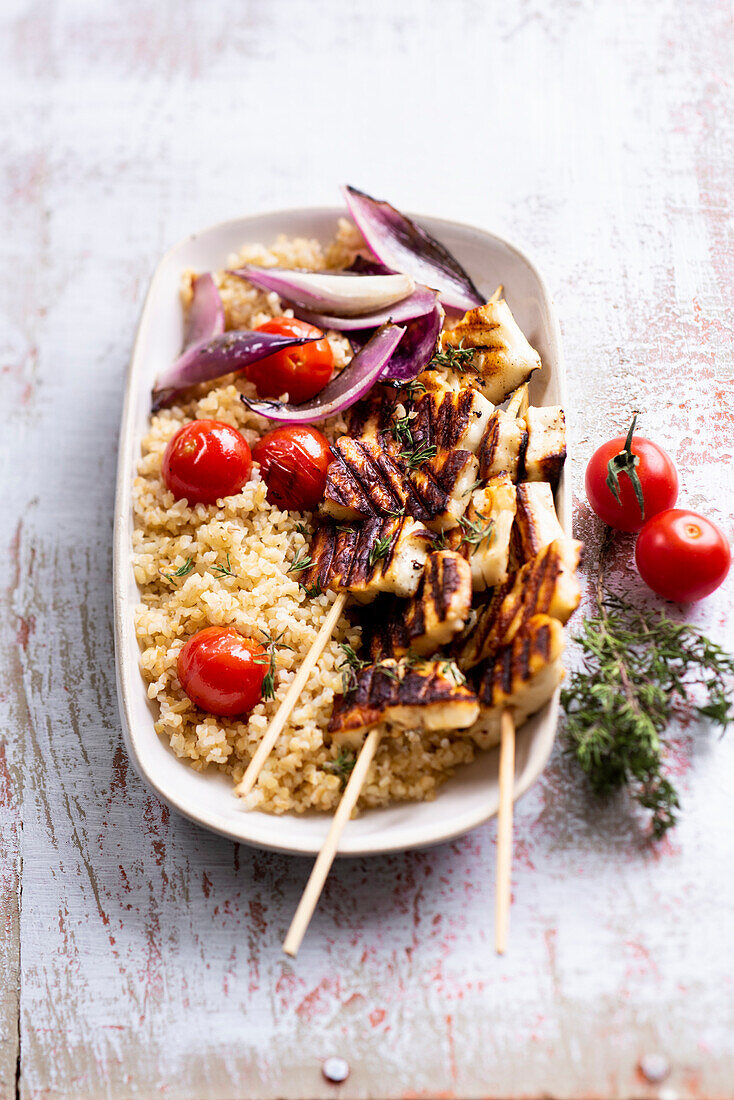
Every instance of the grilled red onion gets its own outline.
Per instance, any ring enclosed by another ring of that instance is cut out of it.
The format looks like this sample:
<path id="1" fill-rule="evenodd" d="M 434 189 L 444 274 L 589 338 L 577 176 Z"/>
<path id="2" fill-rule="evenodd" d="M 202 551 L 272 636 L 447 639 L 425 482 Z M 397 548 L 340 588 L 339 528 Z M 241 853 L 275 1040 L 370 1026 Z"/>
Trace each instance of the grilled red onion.
<path id="1" fill-rule="evenodd" d="M 317 272 L 294 269 L 264 268 L 249 264 L 230 272 L 264 290 L 276 292 L 279 296 L 305 309 L 345 317 L 370 314 L 401 301 L 413 293 L 415 287 L 414 280 L 407 274 L 359 275 L 353 272 Z"/>
<path id="2" fill-rule="evenodd" d="M 464 311 L 481 304 L 484 300 L 468 274 L 448 250 L 430 234 L 387 202 L 376 199 L 348 185 L 344 191 L 351 214 L 373 253 L 388 268 L 411 275 L 416 282 L 432 287 L 438 291 L 442 302 L 448 307 Z"/>
<path id="3" fill-rule="evenodd" d="M 314 423 L 346 410 L 363 396 L 378 379 L 406 330 L 401 326 L 386 324 L 379 328 L 345 368 L 330 381 L 319 394 L 309 401 L 298 405 L 284 402 L 265 400 L 254 400 L 241 395 L 242 401 L 255 412 L 269 419 L 288 424 Z"/>

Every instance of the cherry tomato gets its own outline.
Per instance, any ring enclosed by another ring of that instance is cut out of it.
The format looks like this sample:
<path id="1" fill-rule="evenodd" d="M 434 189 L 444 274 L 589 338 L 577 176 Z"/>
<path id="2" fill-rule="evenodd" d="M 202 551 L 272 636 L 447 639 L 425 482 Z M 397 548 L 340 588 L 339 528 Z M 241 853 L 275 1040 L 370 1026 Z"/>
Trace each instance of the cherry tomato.
<path id="1" fill-rule="evenodd" d="M 260 464 L 263 478 L 267 486 L 268 500 L 282 509 L 299 510 L 313 510 L 323 498 L 327 469 L 332 457 L 327 439 L 316 429 L 305 426 L 279 427 L 269 432 L 258 441 L 253 450 L 253 459 Z"/>
<path id="2" fill-rule="evenodd" d="M 654 442 L 634 434 L 634 419 L 628 437 L 618 436 L 598 448 L 587 466 L 585 482 L 587 497 L 592 509 L 607 524 L 622 531 L 639 531 L 646 521 L 659 512 L 675 505 L 678 493 L 678 476 L 672 461 L 666 452 Z M 610 463 L 615 463 L 619 501 L 615 497 L 607 484 Z M 644 502 L 644 517 L 637 497 L 633 480 L 637 477 Z"/>
<path id="3" fill-rule="evenodd" d="M 291 402 L 297 404 L 307 401 L 321 391 L 329 380 L 333 371 L 334 361 L 332 349 L 327 339 L 323 338 L 311 343 L 283 349 L 247 367 L 247 377 L 255 384 L 259 397 L 277 397 L 287 391 Z M 280 316 L 260 325 L 256 331 L 267 332 L 296 337 L 323 336 L 323 331 L 310 324 L 296 319 Z"/>
<path id="4" fill-rule="evenodd" d="M 220 498 L 236 494 L 250 477 L 252 460 L 248 443 L 237 430 L 222 422 L 211 420 L 195 420 L 183 426 L 173 437 L 165 450 L 162 466 L 163 481 L 177 498 L 186 498 L 189 503 L 214 503 Z"/>
<path id="5" fill-rule="evenodd" d="M 221 716 L 234 716 L 248 712 L 260 701 L 263 681 L 268 669 L 266 650 L 259 643 L 240 634 L 234 628 L 213 626 L 201 630 L 188 639 L 178 656 L 177 671 L 179 680 L 188 697 L 198 706 L 210 713 Z"/>
<path id="6" fill-rule="evenodd" d="M 726 577 L 731 563 L 731 551 L 728 541 L 718 526 L 708 519 L 692 511 L 671 508 L 659 513 L 645 523 L 638 537 L 635 550 L 636 563 L 642 578 L 659 596 L 679 602 L 691 602 L 702 599 L 719 587 Z"/>

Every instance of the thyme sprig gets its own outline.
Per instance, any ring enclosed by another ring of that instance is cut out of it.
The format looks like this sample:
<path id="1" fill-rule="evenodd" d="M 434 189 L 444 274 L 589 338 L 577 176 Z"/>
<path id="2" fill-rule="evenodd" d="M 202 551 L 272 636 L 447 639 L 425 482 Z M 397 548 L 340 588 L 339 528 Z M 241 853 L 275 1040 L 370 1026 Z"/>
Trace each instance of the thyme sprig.
<path id="1" fill-rule="evenodd" d="M 161 571 L 164 577 L 174 584 L 176 584 L 177 580 L 187 576 L 194 570 L 194 561 L 193 557 L 188 557 L 185 563 L 172 573 L 168 573 Z"/>
<path id="2" fill-rule="evenodd" d="M 410 451 L 403 452 L 401 456 L 408 469 L 413 470 L 417 469 L 420 465 L 436 456 L 437 452 L 437 446 L 430 444 L 419 444 Z"/>
<path id="3" fill-rule="evenodd" d="M 467 545 L 471 548 L 470 553 L 472 557 L 477 552 L 483 542 L 489 543 L 493 537 L 495 524 L 493 518 L 484 516 L 481 512 L 476 512 L 477 520 L 473 521 L 465 516 L 460 517 L 459 522 L 462 531 L 462 535 L 459 545 Z"/>
<path id="4" fill-rule="evenodd" d="M 354 768 L 356 761 L 356 755 L 352 750 L 341 747 L 340 746 L 336 760 L 331 761 L 324 763 L 324 770 L 325 770 L 340 777 L 342 790 L 345 787 L 349 776 Z"/>
<path id="5" fill-rule="evenodd" d="M 429 364 L 429 368 L 435 367 L 448 369 L 463 373 L 469 370 L 478 370 L 474 359 L 476 351 L 481 350 L 475 347 L 463 347 L 463 340 L 456 346 L 446 345 L 442 350 L 435 353 Z"/>
<path id="6" fill-rule="evenodd" d="M 288 573 L 300 572 L 310 567 L 313 563 L 311 556 L 305 551 L 302 556 L 296 556 L 287 570 Z"/>
<path id="7" fill-rule="evenodd" d="M 383 538 L 377 538 L 370 548 L 368 556 L 368 563 L 370 567 L 374 566 L 377 561 L 387 556 L 390 549 L 391 539 L 390 535 Z"/>
<path id="8" fill-rule="evenodd" d="M 342 661 L 335 668 L 342 673 L 342 690 L 345 695 L 357 687 L 357 674 L 368 666 L 369 662 L 362 660 L 351 646 L 347 643 L 340 643 L 339 647 L 342 651 L 344 656 Z"/>
<path id="9" fill-rule="evenodd" d="M 610 539 L 608 530 L 600 554 L 596 592 L 596 614 L 588 618 L 576 639 L 584 652 L 584 667 L 571 673 L 561 699 L 567 715 L 564 738 L 568 752 L 575 757 L 596 792 L 606 794 L 627 786 L 636 802 L 651 814 L 651 834 L 658 840 L 676 821 L 681 799 L 665 769 L 666 730 L 670 721 L 691 707 L 700 717 L 706 717 L 725 730 L 734 719 L 734 700 L 732 693 L 734 658 L 692 625 L 676 622 L 660 611 L 640 609 L 604 587 L 604 560 Z"/>
<path id="10" fill-rule="evenodd" d="M 215 564 L 210 567 L 210 571 L 221 577 L 228 576 L 235 577 L 236 573 L 231 569 L 230 553 L 227 551 L 226 558 L 226 567 L 219 564 Z"/>
<path id="11" fill-rule="evenodd" d="M 287 649 L 293 651 L 294 647 L 281 641 L 284 631 L 274 637 L 263 630 L 263 637 L 265 641 L 266 652 L 258 657 L 253 658 L 253 663 L 268 666 L 268 670 L 265 675 L 262 684 L 262 699 L 274 699 L 275 691 L 276 651 L 282 649 Z"/>

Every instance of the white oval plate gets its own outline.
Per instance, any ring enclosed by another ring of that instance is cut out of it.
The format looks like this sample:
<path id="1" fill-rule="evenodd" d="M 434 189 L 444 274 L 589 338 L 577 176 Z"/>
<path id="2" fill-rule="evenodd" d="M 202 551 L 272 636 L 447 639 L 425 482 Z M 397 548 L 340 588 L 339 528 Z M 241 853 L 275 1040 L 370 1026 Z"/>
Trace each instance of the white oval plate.
<path id="1" fill-rule="evenodd" d="M 150 409 L 150 392 L 156 374 L 179 354 L 184 323 L 178 293 L 183 269 L 211 270 L 223 267 L 229 254 L 250 242 L 270 242 L 280 233 L 331 239 L 344 209 L 319 207 L 279 211 L 225 222 L 192 235 L 166 253 L 155 271 L 142 313 L 128 377 L 120 437 L 114 532 L 114 597 L 117 680 L 122 728 L 128 752 L 140 776 L 167 804 L 200 825 L 246 844 L 296 854 L 317 854 L 332 819 L 327 815 L 275 815 L 245 811 L 233 792 L 231 779 L 213 770 L 199 774 L 177 757 L 154 731 L 154 705 L 149 701 L 139 667 L 140 653 L 134 630 L 134 610 L 140 599 L 131 564 L 132 484 Z M 513 245 L 481 229 L 446 220 L 419 216 L 419 221 L 455 254 L 488 298 L 499 283 L 522 330 L 542 357 L 543 369 L 532 381 L 531 398 L 535 404 L 565 404 L 565 379 L 558 322 L 545 284 L 531 261 Z M 432 845 L 456 837 L 488 820 L 498 809 L 498 750 L 480 754 L 470 766 L 460 767 L 430 803 L 403 803 L 366 812 L 348 824 L 341 841 L 340 855 L 367 855 Z M 550 756 L 557 724 L 559 704 L 557 695 L 517 733 L 515 798 L 524 793 L 540 774 Z M 570 534 L 570 504 L 562 478 L 557 498 L 560 521 Z"/>

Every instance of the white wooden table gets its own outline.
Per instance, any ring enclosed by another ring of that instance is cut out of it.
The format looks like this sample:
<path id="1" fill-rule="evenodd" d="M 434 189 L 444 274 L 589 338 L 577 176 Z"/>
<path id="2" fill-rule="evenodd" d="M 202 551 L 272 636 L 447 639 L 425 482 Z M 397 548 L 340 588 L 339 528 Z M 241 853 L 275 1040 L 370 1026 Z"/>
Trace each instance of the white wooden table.
<path id="1" fill-rule="evenodd" d="M 598 440 L 627 426 L 633 409 L 679 461 L 685 500 L 731 527 L 733 454 L 732 19 L 727 1 L 523 0 L 519 3 L 298 0 L 128 0 L 7 0 L 2 9 L 2 246 L 4 257 L 0 370 L 4 416 L 0 456 L 5 501 L 0 774 L 0 889 L 2 901 L 0 1096 L 29 1098 L 234 1097 L 730 1096 L 734 1085 L 734 830 L 731 823 L 734 743 L 694 724 L 676 733 L 672 765 L 685 799 L 681 825 L 657 850 L 646 846 L 624 800 L 597 804 L 559 749 L 542 780 L 519 805 L 510 954 L 500 961 L 491 951 L 495 824 L 433 851 L 338 863 L 297 963 L 280 954 L 280 943 L 310 867 L 307 862 L 241 849 L 170 815 L 130 771 L 120 740 L 111 642 L 110 543 L 116 437 L 127 358 L 147 281 L 161 250 L 196 227 L 263 208 L 333 201 L 342 180 L 403 205 L 497 228 L 532 249 L 556 293 L 568 358 L 577 525 L 593 559 L 598 533 L 581 495 L 583 464 Z M 732 582 L 693 612 L 717 639 L 732 644 Z M 345 1056 L 352 1074 L 339 1089 L 321 1079 L 321 1059 Z M 671 1071 L 661 1087 L 644 1079 L 639 1059 L 660 1053 Z M 632 544 L 623 543 L 615 568 L 627 569 Z"/>

